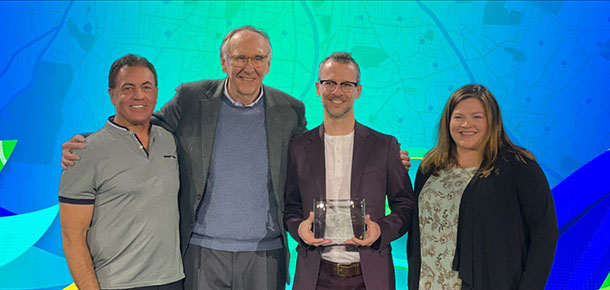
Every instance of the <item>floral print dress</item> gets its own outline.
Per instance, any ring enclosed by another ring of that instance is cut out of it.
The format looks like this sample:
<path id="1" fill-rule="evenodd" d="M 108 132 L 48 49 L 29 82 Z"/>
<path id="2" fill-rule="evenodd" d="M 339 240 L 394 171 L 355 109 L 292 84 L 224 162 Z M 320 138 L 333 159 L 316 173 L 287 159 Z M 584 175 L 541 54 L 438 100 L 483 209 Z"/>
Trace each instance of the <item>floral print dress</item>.
<path id="1" fill-rule="evenodd" d="M 432 289 L 452 289 L 457 290 L 461 289 L 461 280 L 458 276 L 458 272 L 451 270 L 455 253 L 460 202 L 465 188 L 476 172 L 477 168 L 472 168 L 456 168 L 440 171 L 438 176 L 432 175 L 424 185 L 418 199 L 421 252 L 421 263 L 419 289 L 425 290 Z"/>

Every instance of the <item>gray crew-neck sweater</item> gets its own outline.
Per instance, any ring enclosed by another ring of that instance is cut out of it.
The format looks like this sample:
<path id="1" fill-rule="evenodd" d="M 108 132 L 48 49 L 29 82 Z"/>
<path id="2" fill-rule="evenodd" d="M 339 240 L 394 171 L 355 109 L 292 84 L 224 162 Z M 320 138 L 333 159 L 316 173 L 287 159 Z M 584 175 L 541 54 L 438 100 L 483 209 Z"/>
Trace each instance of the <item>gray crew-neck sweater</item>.
<path id="1" fill-rule="evenodd" d="M 223 97 L 218 119 L 208 180 L 203 199 L 197 214 L 197 220 L 190 243 L 212 249 L 236 252 L 243 251 L 272 250 L 282 248 L 281 233 L 277 216 L 277 205 L 273 195 L 269 169 L 265 122 L 264 97 L 251 108 L 232 104 L 227 98 Z"/>

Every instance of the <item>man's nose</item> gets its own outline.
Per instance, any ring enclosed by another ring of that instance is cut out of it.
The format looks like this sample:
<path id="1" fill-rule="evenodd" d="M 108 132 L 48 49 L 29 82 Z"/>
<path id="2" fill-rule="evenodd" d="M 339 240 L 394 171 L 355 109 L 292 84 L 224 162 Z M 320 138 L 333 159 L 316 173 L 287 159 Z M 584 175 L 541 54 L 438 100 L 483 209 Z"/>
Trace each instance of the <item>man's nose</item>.
<path id="1" fill-rule="evenodd" d="M 254 70 L 253 59 L 251 58 L 247 58 L 245 63 L 244 65 L 244 69 L 253 70 Z"/>
<path id="2" fill-rule="evenodd" d="M 137 88 L 137 86 L 134 90 L 133 98 L 136 99 L 142 99 L 144 94 L 143 93 L 142 88 Z"/>
<path id="3" fill-rule="evenodd" d="M 332 95 L 338 95 L 342 96 L 344 93 L 342 89 L 340 84 L 337 84 L 334 89 L 335 90 L 331 91 Z"/>

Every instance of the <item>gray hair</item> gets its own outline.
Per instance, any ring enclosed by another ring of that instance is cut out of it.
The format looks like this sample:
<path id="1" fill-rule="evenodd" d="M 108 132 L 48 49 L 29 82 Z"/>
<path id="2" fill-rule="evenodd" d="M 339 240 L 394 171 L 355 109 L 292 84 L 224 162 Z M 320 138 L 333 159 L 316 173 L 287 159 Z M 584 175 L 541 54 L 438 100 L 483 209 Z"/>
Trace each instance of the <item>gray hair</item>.
<path id="1" fill-rule="evenodd" d="M 259 34 L 260 35 L 264 38 L 267 43 L 269 47 L 269 54 L 268 59 L 271 59 L 272 53 L 272 49 L 269 37 L 265 32 L 250 25 L 246 25 L 232 30 L 225 36 L 223 40 L 220 48 L 220 52 L 224 55 L 228 55 L 229 53 L 230 47 L 229 43 L 232 37 L 239 32 L 244 31 L 248 31 Z"/>

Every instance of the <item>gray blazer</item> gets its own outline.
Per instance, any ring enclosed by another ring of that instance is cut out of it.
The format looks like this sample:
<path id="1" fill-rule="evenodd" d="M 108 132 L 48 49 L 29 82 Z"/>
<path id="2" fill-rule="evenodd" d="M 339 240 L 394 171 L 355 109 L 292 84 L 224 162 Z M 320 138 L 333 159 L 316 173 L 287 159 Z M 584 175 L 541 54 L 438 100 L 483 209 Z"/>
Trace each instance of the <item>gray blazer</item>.
<path id="1" fill-rule="evenodd" d="M 184 255 L 188 246 L 196 218 L 196 212 L 203 197 L 204 192 L 210 167 L 210 163 L 221 102 L 224 95 L 224 79 L 218 80 L 207 80 L 182 84 L 177 88 L 175 97 L 163 106 L 160 111 L 154 113 L 152 122 L 163 127 L 175 135 L 177 142 L 177 152 L 179 161 L 181 186 L 179 197 L 181 250 Z M 278 206 L 278 224 L 282 225 L 282 233 L 287 257 L 287 247 L 286 234 L 283 228 L 284 190 L 286 176 L 288 143 L 291 137 L 306 131 L 306 123 L 303 103 L 285 93 L 267 86 L 263 85 L 269 165 L 273 190 Z"/>

